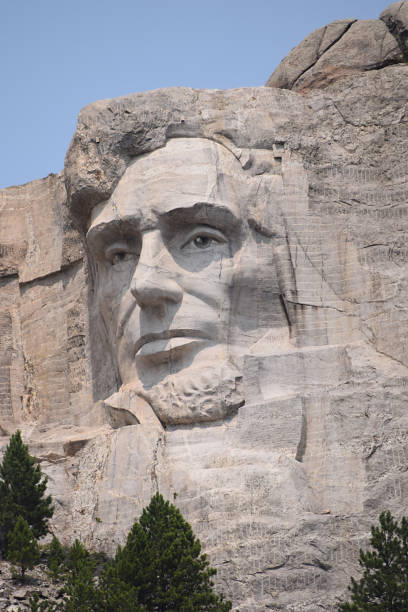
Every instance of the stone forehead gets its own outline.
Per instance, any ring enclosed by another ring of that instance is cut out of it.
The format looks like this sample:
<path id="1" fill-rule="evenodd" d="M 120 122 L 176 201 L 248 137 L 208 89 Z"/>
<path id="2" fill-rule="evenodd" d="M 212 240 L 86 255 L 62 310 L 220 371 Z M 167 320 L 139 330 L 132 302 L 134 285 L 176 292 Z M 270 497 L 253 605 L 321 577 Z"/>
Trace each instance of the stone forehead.
<path id="1" fill-rule="evenodd" d="M 237 199 L 235 183 L 238 182 L 242 187 L 242 181 L 247 182 L 240 165 L 238 161 L 230 151 L 223 146 L 205 138 L 178 138 L 167 141 L 166 146 L 138 158 L 126 169 L 113 194 L 113 199 L 131 197 L 141 198 L 141 201 L 154 203 L 157 198 L 178 198 L 182 196 L 186 199 L 200 196 L 209 202 L 226 199 Z"/>
<path id="2" fill-rule="evenodd" d="M 250 183 L 235 156 L 224 146 L 208 139 L 198 138 L 179 138 L 169 140 L 164 147 L 140 156 L 129 165 L 109 200 L 95 207 L 92 212 L 90 227 L 117 217 L 118 213 L 122 217 L 131 216 L 142 209 L 149 217 L 151 212 L 159 214 L 175 208 L 181 208 L 204 202 L 224 205 L 231 209 L 235 215 L 240 216 L 240 212 L 245 208 L 250 197 L 249 191 Z"/>
<path id="3" fill-rule="evenodd" d="M 136 94 L 117 99 L 99 101 L 83 109 L 79 115 L 77 129 L 66 156 L 64 174 L 70 209 L 81 225 L 86 226 L 92 208 L 111 196 L 118 182 L 132 162 L 144 155 L 164 147 L 167 141 L 182 139 L 207 139 L 218 142 L 235 155 L 246 170 L 250 165 L 248 158 L 254 150 L 271 150 L 275 142 L 281 143 L 286 141 L 289 135 L 301 133 L 301 129 L 313 116 L 301 97 L 288 91 L 262 87 L 231 90 L 193 90 L 186 88 L 174 88 Z"/>
<path id="4" fill-rule="evenodd" d="M 168 140 L 164 146 L 153 151 L 137 157 L 129 166 L 126 172 L 130 171 L 143 173 L 144 177 L 150 171 L 155 174 L 160 166 L 170 166 L 173 172 L 184 172 L 187 163 L 190 168 L 205 165 L 213 167 L 215 171 L 222 171 L 239 172 L 241 166 L 238 160 L 229 149 L 213 140 L 205 138 L 193 137 L 195 138 L 173 138 Z"/>
<path id="5" fill-rule="evenodd" d="M 113 198 L 125 197 L 132 194 L 141 196 L 143 191 L 143 200 L 148 193 L 158 196 L 157 192 L 161 190 L 165 193 L 175 190 L 177 194 L 191 191 L 191 195 L 201 193 L 209 201 L 221 196 L 223 192 L 231 193 L 234 181 L 245 178 L 242 174 L 242 170 L 240 164 L 233 154 L 223 146 L 211 140 L 200 138 L 178 138 L 169 140 L 164 147 L 155 150 L 139 157 L 129 165 L 114 191 Z"/>

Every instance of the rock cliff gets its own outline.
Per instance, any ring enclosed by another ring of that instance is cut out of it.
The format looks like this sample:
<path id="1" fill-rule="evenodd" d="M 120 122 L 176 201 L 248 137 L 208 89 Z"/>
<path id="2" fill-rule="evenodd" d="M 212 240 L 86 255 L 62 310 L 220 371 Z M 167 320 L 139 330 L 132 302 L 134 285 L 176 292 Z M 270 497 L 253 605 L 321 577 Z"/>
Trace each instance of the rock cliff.
<path id="1" fill-rule="evenodd" d="M 408 493 L 408 385 L 408 188 L 407 183 L 408 5 L 406 1 L 393 3 L 376 21 L 337 21 L 312 33 L 281 62 L 264 87 L 219 91 L 165 89 L 97 102 L 82 109 L 63 173 L 0 192 L 0 382 L 1 443 L 4 448 L 12 431 L 19 427 L 47 475 L 56 503 L 53 529 L 67 542 L 80 536 L 88 546 L 112 551 L 156 490 L 178 505 L 195 530 L 218 573 L 218 585 L 241 612 L 334 610 L 357 566 L 359 548 L 367 544 L 370 525 L 384 508 L 403 515 Z"/>

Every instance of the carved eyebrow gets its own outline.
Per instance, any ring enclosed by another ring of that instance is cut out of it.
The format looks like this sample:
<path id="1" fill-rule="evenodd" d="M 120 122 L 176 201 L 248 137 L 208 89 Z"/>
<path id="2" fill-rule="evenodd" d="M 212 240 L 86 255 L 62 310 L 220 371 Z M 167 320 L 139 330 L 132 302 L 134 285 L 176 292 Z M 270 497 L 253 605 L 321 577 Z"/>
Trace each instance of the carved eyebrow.
<path id="1" fill-rule="evenodd" d="M 176 208 L 167 212 L 160 214 L 159 218 L 164 224 L 171 223 L 189 224 L 190 223 L 202 223 L 228 230 L 239 229 L 241 221 L 228 205 L 203 202 L 199 202 L 191 206 Z"/>
<path id="2" fill-rule="evenodd" d="M 228 233 L 240 230 L 241 225 L 241 221 L 228 205 L 219 203 L 198 202 L 193 205 L 173 209 L 169 211 L 161 213 L 157 211 L 152 211 L 164 226 L 171 225 L 183 225 L 195 223 L 200 223 L 214 226 Z M 126 240 L 130 240 L 134 238 L 134 234 L 147 229 L 143 226 L 143 222 L 137 215 L 132 215 L 128 217 L 112 219 L 108 221 L 99 223 L 89 229 L 86 236 L 86 240 L 89 246 L 94 249 L 99 249 L 103 247 L 106 240 L 116 240 L 119 238 Z M 148 225 L 150 226 L 151 222 L 150 219 Z"/>
<path id="3" fill-rule="evenodd" d="M 119 240 L 128 241 L 135 238 L 133 232 L 138 231 L 140 227 L 140 221 L 137 219 L 131 218 L 133 219 L 115 219 L 95 225 L 89 229 L 86 235 L 86 241 L 91 248 L 98 249 L 103 247 L 106 240 Z"/>

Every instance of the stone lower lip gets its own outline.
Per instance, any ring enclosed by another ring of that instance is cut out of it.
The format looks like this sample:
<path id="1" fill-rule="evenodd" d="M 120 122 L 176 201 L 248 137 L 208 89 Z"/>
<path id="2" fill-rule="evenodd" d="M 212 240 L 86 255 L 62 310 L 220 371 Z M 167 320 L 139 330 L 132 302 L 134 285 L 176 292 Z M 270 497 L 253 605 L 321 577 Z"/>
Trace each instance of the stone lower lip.
<path id="1" fill-rule="evenodd" d="M 146 342 L 139 348 L 135 354 L 136 357 L 140 357 L 147 356 L 159 353 L 168 353 L 175 349 L 178 349 L 188 345 L 195 344 L 204 340 L 204 338 L 200 336 L 189 336 L 182 335 L 178 336 L 174 336 L 170 338 L 155 338 Z"/>

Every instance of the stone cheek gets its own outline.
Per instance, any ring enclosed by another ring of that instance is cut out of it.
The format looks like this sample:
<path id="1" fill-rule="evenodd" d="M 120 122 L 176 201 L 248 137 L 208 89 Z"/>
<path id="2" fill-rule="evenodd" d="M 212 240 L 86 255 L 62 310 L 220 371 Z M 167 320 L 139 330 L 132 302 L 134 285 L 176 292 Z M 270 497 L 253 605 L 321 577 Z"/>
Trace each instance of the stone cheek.
<path id="1" fill-rule="evenodd" d="M 89 545 L 112 552 L 156 490 L 175 503 L 194 527 L 218 572 L 217 584 L 241 611 L 259 612 L 271 607 L 333 610 L 357 567 L 358 551 L 368 542 L 369 526 L 386 507 L 399 516 L 407 500 L 406 401 L 408 380 L 407 269 L 407 128 L 403 120 L 406 100 L 407 65 L 399 63 L 375 70 L 350 72 L 320 88 L 309 84 L 302 94 L 271 87 L 213 92 L 174 88 L 95 103 L 82 111 L 65 170 L 68 198 L 60 175 L 1 192 L 0 257 L 0 413 L 4 447 L 9 433 L 19 427 L 49 477 L 49 488 L 57 501 L 53 530 L 68 542 L 79 536 Z M 320 65 L 345 37 L 369 26 L 350 20 L 322 32 Z M 311 36 L 307 51 L 316 54 L 316 36 Z M 391 6 L 385 18 L 397 20 Z"/>

